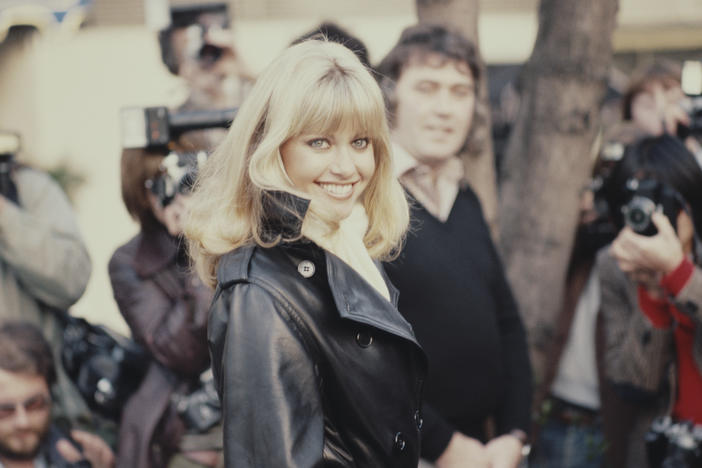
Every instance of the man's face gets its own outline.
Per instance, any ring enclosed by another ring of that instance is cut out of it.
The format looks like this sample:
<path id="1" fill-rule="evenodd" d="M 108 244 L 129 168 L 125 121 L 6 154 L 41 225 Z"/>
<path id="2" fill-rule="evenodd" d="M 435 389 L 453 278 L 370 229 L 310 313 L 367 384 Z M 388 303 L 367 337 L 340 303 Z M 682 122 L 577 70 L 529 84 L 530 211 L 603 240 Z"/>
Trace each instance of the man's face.
<path id="1" fill-rule="evenodd" d="M 437 55 L 426 57 L 420 61 L 416 59 L 408 63 L 403 70 L 396 84 L 396 109 L 392 133 L 393 139 L 419 161 L 430 164 L 445 160 L 456 155 L 464 144 L 471 126 L 475 103 L 475 84 L 467 64 L 446 59 Z"/>
<path id="2" fill-rule="evenodd" d="M 51 400 L 48 386 L 44 377 L 38 375 L 10 372 L 0 369 L 0 459 L 31 460 L 36 456 L 50 423 Z"/>

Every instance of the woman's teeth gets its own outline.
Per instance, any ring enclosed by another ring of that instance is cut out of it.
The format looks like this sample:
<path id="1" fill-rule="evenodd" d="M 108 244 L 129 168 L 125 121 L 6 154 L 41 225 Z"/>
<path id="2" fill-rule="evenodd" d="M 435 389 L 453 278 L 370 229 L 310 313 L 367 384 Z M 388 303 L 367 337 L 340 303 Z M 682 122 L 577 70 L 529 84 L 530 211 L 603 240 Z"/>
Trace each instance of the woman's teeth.
<path id="1" fill-rule="evenodd" d="M 323 183 L 325 184 L 319 184 L 323 189 L 333 195 L 342 196 L 350 194 L 353 188 L 353 184 L 329 184 Z"/>

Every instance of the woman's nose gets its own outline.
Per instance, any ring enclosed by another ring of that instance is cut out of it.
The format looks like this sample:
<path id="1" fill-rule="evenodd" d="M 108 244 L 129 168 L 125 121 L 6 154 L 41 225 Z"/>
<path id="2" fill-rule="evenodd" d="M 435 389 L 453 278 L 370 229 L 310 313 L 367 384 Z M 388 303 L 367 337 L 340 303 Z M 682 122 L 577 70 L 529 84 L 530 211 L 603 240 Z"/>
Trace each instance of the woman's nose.
<path id="1" fill-rule="evenodd" d="M 350 153 L 350 149 L 339 148 L 335 153 L 334 158 L 329 168 L 331 172 L 339 176 L 347 177 L 353 174 L 355 170 L 355 167 L 353 157 Z"/>

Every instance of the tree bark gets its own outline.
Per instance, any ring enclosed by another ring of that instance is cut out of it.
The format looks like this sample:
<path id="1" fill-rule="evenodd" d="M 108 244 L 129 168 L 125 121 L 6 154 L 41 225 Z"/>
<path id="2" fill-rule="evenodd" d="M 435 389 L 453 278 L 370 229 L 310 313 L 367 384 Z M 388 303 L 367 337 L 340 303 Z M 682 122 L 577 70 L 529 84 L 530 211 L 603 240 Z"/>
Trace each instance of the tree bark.
<path id="1" fill-rule="evenodd" d="M 508 144 L 501 178 L 500 209 L 501 250 L 508 274 L 528 332 L 536 380 L 542 379 L 546 353 L 553 338 L 556 319 L 561 307 L 566 273 L 578 218 L 579 195 L 590 174 L 594 160 L 594 147 L 599 125 L 600 103 L 605 93 L 607 75 L 612 55 L 612 33 L 615 27 L 618 0 L 541 0 L 539 15 L 539 30 L 532 55 L 522 71 L 522 100 L 516 123 Z"/>
<path id="2" fill-rule="evenodd" d="M 478 93 L 472 127 L 469 136 L 469 143 L 467 151 L 460 155 L 465 167 L 467 180 L 480 199 L 485 217 L 495 236 L 497 232 L 497 198 L 496 177 L 491 134 L 491 122 L 487 83 L 487 73 L 485 65 L 479 53 L 478 22 L 478 0 L 416 0 L 419 23 L 441 24 L 463 34 L 474 42 L 480 58 L 480 68 L 481 80 Z"/>

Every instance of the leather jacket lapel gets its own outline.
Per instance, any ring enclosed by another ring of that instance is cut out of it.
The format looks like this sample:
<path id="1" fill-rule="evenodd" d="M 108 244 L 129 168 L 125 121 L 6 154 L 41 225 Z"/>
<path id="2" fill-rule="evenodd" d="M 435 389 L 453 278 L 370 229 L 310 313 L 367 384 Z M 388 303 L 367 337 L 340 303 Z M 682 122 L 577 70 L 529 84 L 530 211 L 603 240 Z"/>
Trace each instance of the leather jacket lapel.
<path id="1" fill-rule="evenodd" d="M 413 342 L 419 346 L 410 325 L 397 310 L 398 291 L 383 274 L 390 291 L 392 302 L 388 301 L 370 285 L 354 270 L 332 253 L 325 251 L 327 272 L 329 284 L 340 317 L 375 327 Z"/>

